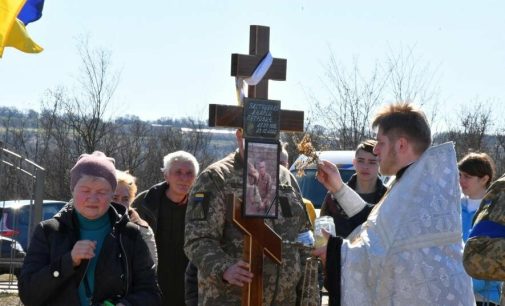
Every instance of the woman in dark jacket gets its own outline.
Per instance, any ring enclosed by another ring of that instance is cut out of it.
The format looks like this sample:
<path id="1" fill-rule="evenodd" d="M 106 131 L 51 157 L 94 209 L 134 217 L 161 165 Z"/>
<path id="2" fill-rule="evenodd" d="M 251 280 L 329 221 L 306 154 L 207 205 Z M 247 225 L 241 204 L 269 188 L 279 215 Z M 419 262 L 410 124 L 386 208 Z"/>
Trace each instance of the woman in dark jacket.
<path id="1" fill-rule="evenodd" d="M 41 222 L 35 229 L 21 272 L 19 283 L 19 292 L 21 300 L 25 305 L 102 305 L 108 302 L 114 305 L 161 305 L 160 294 L 156 278 L 155 267 L 147 246 L 141 236 L 138 226 L 128 221 L 126 215 L 122 215 L 110 204 L 116 185 L 114 162 L 99 151 L 90 155 L 83 154 L 71 171 L 71 187 L 73 198 L 54 218 Z"/>

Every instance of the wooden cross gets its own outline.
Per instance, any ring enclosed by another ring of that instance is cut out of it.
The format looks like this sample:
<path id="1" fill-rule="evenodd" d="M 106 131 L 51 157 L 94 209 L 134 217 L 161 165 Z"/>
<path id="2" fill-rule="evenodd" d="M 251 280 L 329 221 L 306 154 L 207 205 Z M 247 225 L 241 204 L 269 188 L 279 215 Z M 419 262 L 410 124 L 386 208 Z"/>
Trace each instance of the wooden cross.
<path id="1" fill-rule="evenodd" d="M 281 265 L 281 256 L 282 242 L 280 237 L 267 225 L 262 218 L 251 218 L 243 217 L 241 210 L 241 201 L 232 194 L 227 197 L 227 210 L 232 212 L 233 222 L 244 234 L 244 260 L 249 263 L 250 271 L 254 274 L 253 281 L 242 289 L 242 306 L 262 306 L 263 294 L 263 257 L 264 253 L 277 263 Z M 259 26 L 252 25 L 250 29 L 250 40 L 249 55 L 232 54 L 232 62 L 231 75 L 238 77 L 250 77 L 263 58 L 269 51 L 269 27 Z M 244 109 L 239 106 L 209 104 L 209 127 L 229 127 L 244 128 Z M 268 102 L 268 80 L 286 80 L 286 59 L 274 59 L 270 68 L 261 81 L 255 86 L 248 86 L 248 98 L 263 99 Z M 304 113 L 300 111 L 280 110 L 279 128 L 283 131 L 292 131 L 303 132 Z"/>
<path id="2" fill-rule="evenodd" d="M 236 54 L 232 54 L 231 59 L 231 76 L 240 77 L 247 77 L 251 76 L 258 65 L 264 57 L 269 51 L 269 27 L 252 25 L 250 28 L 250 38 L 249 55 Z M 242 106 L 209 104 L 209 127 L 244 127 Z M 255 86 L 248 86 L 248 98 L 268 99 L 268 79 L 282 81 L 286 80 L 286 70 L 287 60 L 274 58 L 270 68 L 261 81 Z M 281 110 L 280 115 L 280 128 L 282 131 L 303 132 L 303 127 L 304 115 L 303 111 Z"/>

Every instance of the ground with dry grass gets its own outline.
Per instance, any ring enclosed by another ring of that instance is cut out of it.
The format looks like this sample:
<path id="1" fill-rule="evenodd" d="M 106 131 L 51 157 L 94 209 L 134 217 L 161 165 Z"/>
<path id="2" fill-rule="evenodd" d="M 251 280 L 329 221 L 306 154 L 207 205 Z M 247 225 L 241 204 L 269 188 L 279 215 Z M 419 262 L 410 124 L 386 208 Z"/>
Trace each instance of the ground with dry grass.
<path id="1" fill-rule="evenodd" d="M 0 305 L 5 306 L 15 306 L 22 305 L 17 294 L 8 293 L 4 293 L 0 292 Z"/>
<path id="2" fill-rule="evenodd" d="M 9 292 L 3 289 L 0 289 L 0 305 L 5 306 L 17 306 L 22 305 L 20 301 L 17 293 L 12 293 L 11 291 L 13 290 L 8 290 Z M 2 274 L 4 275 L 0 275 L 0 282 L 5 282 L 16 281 L 16 279 L 13 275 L 7 274 Z"/>

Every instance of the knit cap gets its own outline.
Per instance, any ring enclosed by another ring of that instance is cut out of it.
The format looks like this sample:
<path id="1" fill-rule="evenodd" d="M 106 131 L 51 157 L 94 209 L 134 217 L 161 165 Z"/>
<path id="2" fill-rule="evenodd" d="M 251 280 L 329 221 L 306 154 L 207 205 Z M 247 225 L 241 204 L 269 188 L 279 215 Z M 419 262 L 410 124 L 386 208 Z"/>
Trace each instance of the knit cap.
<path id="1" fill-rule="evenodd" d="M 97 177 L 101 177 L 107 180 L 112 187 L 113 192 L 115 190 L 117 185 L 115 163 L 114 159 L 106 156 L 103 152 L 95 151 L 91 154 L 82 154 L 70 172 L 70 187 L 72 192 L 75 186 L 80 178 L 84 175 L 88 175 Z"/>

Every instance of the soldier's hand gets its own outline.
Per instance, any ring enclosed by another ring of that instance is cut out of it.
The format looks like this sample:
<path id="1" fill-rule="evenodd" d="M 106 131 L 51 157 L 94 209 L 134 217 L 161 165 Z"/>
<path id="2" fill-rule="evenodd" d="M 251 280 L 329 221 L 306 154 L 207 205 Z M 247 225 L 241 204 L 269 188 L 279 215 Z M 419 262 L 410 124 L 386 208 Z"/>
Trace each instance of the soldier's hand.
<path id="1" fill-rule="evenodd" d="M 73 266 L 75 267 L 80 265 L 82 260 L 86 259 L 90 259 L 94 257 L 95 255 L 94 251 L 96 247 L 96 241 L 86 240 L 80 240 L 76 242 L 71 251 L 71 255 Z"/>
<path id="2" fill-rule="evenodd" d="M 318 181 L 326 187 L 330 193 L 334 193 L 338 191 L 342 188 L 343 182 L 340 175 L 339 171 L 336 165 L 326 160 L 322 160 L 318 165 L 318 170 L 317 177 Z"/>
<path id="3" fill-rule="evenodd" d="M 224 272 L 223 277 L 224 280 L 233 285 L 241 287 L 246 283 L 250 283 L 252 281 L 253 275 L 249 270 L 249 264 L 241 260 L 231 266 Z"/>

